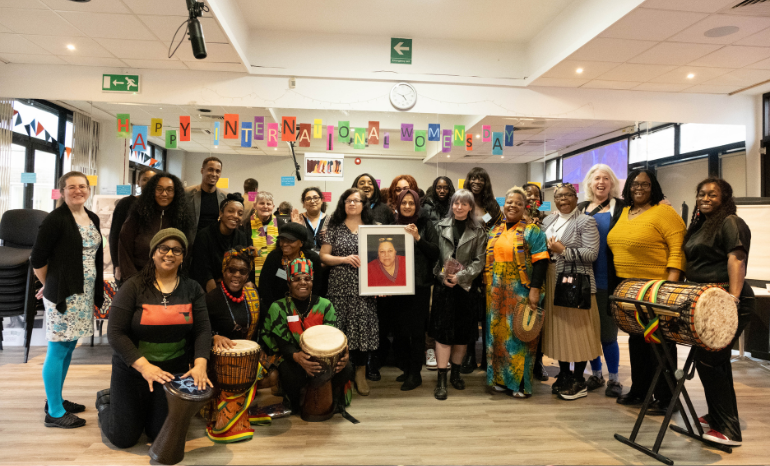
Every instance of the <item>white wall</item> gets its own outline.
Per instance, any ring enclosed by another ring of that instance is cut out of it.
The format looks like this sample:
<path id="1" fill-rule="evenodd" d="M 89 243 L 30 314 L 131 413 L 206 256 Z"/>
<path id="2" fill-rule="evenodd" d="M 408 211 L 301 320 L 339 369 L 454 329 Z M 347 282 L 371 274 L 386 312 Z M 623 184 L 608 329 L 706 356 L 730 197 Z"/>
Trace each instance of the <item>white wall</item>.
<path id="1" fill-rule="evenodd" d="M 223 162 L 223 178 L 229 178 L 229 192 L 242 192 L 244 179 L 253 178 L 259 180 L 259 190 L 273 193 L 277 203 L 284 200 L 291 202 L 294 207 L 302 209 L 300 200 L 303 189 L 312 186 L 318 186 L 324 191 L 332 191 L 332 198 L 335 203 L 339 195 L 351 186 L 356 176 L 362 173 L 369 173 L 381 181 L 381 187 L 389 186 L 392 179 L 401 174 L 409 174 L 414 176 L 420 188 L 426 190 L 439 175 L 449 176 L 457 188 L 458 179 L 464 178 L 472 167 L 479 166 L 486 169 L 490 176 L 496 197 L 502 197 L 509 188 L 515 185 L 521 185 L 527 181 L 527 164 L 468 164 L 462 163 L 424 164 L 418 160 L 401 160 L 393 159 L 361 158 L 361 165 L 355 165 L 353 157 L 345 157 L 345 180 L 340 182 L 296 181 L 293 187 L 280 187 L 280 177 L 294 175 L 294 166 L 290 157 L 276 157 L 223 154 L 218 156 Z M 202 161 L 212 154 L 206 153 L 184 153 L 184 179 L 188 186 L 199 184 Z"/>
<path id="2" fill-rule="evenodd" d="M 185 172 L 184 166 L 185 162 L 185 158 L 186 152 L 181 150 L 167 150 L 166 153 L 167 158 L 167 162 L 166 166 L 168 172 L 179 177 L 180 179 L 184 180 Z"/>
<path id="3" fill-rule="evenodd" d="M 101 120 L 99 148 L 97 156 L 97 173 L 98 177 L 97 186 L 99 194 L 116 194 L 117 184 L 125 184 L 128 164 L 127 161 L 129 140 L 117 138 L 115 127 L 115 120 Z"/>

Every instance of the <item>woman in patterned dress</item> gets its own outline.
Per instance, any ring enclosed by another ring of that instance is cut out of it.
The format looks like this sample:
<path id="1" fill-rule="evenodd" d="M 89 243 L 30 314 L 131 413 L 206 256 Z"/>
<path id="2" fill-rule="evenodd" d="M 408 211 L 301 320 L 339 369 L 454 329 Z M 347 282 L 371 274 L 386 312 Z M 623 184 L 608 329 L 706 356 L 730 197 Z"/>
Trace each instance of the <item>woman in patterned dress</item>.
<path id="1" fill-rule="evenodd" d="M 514 187 L 507 191 L 503 211 L 506 220 L 491 230 L 488 238 L 487 255 L 493 255 L 492 267 L 485 278 L 487 297 L 487 337 L 487 383 L 498 391 L 509 391 L 514 398 L 526 398 L 532 395 L 533 368 L 537 352 L 539 337 L 529 342 L 520 341 L 513 332 L 513 309 L 519 301 L 528 301 L 531 308 L 539 307 L 545 292 L 543 285 L 548 265 L 547 243 L 545 234 L 536 224 L 528 222 L 524 217 L 527 201 L 527 194 L 522 188 Z"/>
<path id="2" fill-rule="evenodd" d="M 78 339 L 93 335 L 93 321 L 94 305 L 100 308 L 103 302 L 103 257 L 102 238 L 99 232 L 99 217 L 84 206 L 90 195 L 90 185 L 85 174 L 73 171 L 62 176 L 59 181 L 60 199 L 58 207 L 46 217 L 41 226 L 31 254 L 31 264 L 37 277 L 44 286 L 37 294 L 38 299 L 42 297 L 45 309 L 46 337 L 49 342 L 43 370 L 43 377 L 47 399 L 45 407 L 45 427 L 75 428 L 84 426 L 87 422 L 74 414 L 85 410 L 85 406 L 65 400 L 62 396 L 64 382 Z"/>
<path id="3" fill-rule="evenodd" d="M 367 197 L 358 188 L 350 188 L 343 193 L 331 218 L 323 239 L 320 256 L 323 263 L 331 268 L 329 276 L 328 298 L 336 310 L 338 327 L 347 337 L 352 361 L 356 368 L 355 379 L 356 389 L 360 395 L 368 396 L 369 389 L 366 379 L 366 364 L 370 352 L 378 350 L 379 340 L 377 309 L 375 297 L 359 297 L 358 269 L 361 265 L 358 248 L 358 226 L 363 225 L 370 225 L 374 223 L 371 209 L 363 202 Z"/>

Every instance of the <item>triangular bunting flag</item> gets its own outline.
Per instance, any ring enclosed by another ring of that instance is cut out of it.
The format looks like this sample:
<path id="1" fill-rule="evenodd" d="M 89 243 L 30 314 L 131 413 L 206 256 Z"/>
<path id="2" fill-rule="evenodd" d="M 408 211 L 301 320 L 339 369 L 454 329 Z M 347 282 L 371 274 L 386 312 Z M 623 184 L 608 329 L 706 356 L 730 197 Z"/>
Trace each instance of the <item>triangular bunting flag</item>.
<path id="1" fill-rule="evenodd" d="M 21 115 L 19 114 L 16 115 L 16 120 L 14 126 L 18 126 L 18 125 L 22 124 L 22 122 Z"/>
<path id="2" fill-rule="evenodd" d="M 50 134 L 49 134 L 47 130 L 44 130 L 44 132 L 45 140 L 48 142 L 53 139 L 52 138 Z"/>
<path id="3" fill-rule="evenodd" d="M 63 155 L 65 150 L 65 145 L 60 143 L 58 144 L 59 150 L 59 155 L 60 159 Z"/>
<path id="4" fill-rule="evenodd" d="M 65 150 L 67 157 L 68 158 L 70 157 L 72 150 L 72 148 L 67 147 Z"/>
<path id="5" fill-rule="evenodd" d="M 36 136 L 40 134 L 41 132 L 45 131 L 45 129 L 42 124 L 38 122 L 37 124 L 36 135 Z"/>
<path id="6" fill-rule="evenodd" d="M 24 125 L 26 131 L 28 135 L 28 136 L 32 136 L 31 135 L 30 125 L 28 124 L 26 125 Z"/>
<path id="7" fill-rule="evenodd" d="M 19 113 L 18 111 L 14 109 L 13 112 L 13 116 L 15 116 Z"/>
<path id="8" fill-rule="evenodd" d="M 150 167 L 151 166 L 153 166 L 159 161 L 153 158 L 151 158 L 149 162 Z"/>

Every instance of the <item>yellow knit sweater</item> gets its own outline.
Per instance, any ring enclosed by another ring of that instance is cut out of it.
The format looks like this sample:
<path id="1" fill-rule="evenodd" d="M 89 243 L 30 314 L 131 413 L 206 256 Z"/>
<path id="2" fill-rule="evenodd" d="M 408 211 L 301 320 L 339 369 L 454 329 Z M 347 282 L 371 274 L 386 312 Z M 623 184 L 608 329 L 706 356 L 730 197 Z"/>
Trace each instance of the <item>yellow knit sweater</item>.
<path id="1" fill-rule="evenodd" d="M 673 268 L 685 271 L 686 259 L 682 248 L 686 229 L 684 222 L 671 206 L 657 204 L 629 222 L 628 217 L 629 207 L 625 207 L 616 224 L 609 233 L 607 243 L 613 254 L 617 276 L 622 278 L 667 279 L 666 268 Z"/>

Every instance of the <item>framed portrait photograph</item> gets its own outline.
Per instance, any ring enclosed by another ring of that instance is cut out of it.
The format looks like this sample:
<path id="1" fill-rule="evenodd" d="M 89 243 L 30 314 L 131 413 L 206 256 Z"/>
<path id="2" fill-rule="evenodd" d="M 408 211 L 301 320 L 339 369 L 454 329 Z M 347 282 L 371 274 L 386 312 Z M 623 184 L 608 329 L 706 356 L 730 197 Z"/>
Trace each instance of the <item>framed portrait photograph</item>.
<path id="1" fill-rule="evenodd" d="M 415 290 L 414 253 L 414 238 L 405 231 L 405 227 L 401 225 L 382 226 L 378 225 L 361 225 L 358 230 L 359 242 L 359 255 L 361 262 L 359 269 L 359 294 L 363 296 L 382 295 L 413 295 Z"/>

